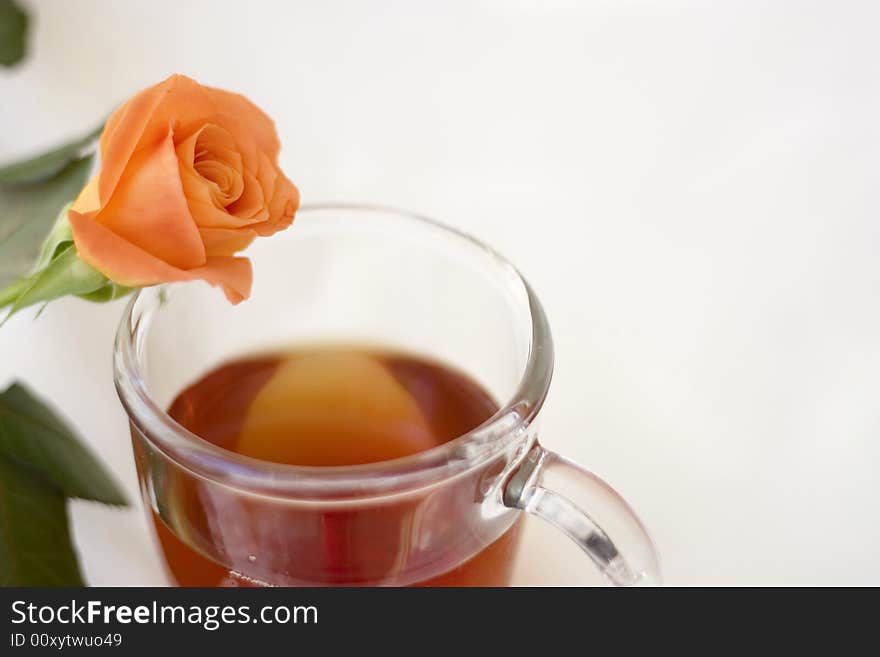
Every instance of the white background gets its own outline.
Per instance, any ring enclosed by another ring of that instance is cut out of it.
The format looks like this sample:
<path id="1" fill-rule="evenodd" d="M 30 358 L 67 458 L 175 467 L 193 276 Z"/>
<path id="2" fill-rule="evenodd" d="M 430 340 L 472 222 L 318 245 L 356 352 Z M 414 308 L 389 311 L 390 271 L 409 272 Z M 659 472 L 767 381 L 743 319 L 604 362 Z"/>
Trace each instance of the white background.
<path id="1" fill-rule="evenodd" d="M 668 584 L 880 584 L 880 129 L 880 6 L 872 2 L 554 2 L 233 2 L 21 0 L 35 13 L 31 57 L 24 66 L 0 75 L 0 160 L 25 154 L 86 130 L 129 94 L 176 71 L 246 94 L 276 118 L 284 146 L 281 163 L 309 201 L 332 199 L 392 204 L 423 212 L 478 235 L 515 261 L 542 297 L 554 328 L 558 363 L 543 426 L 543 441 L 609 478 L 637 508 L 657 539 Z M 19 376 L 55 401 L 137 496 L 126 425 L 111 384 L 110 341 L 122 308 L 66 301 L 51 305 L 37 321 L 27 312 L 0 329 L 0 384 Z M 74 527 L 87 577 L 94 584 L 142 584 L 162 581 L 140 508 L 121 512 L 75 502 Z M 525 568 L 535 583 L 548 560 L 560 570 L 585 568 L 582 556 L 566 550 L 563 560 L 530 554 Z"/>

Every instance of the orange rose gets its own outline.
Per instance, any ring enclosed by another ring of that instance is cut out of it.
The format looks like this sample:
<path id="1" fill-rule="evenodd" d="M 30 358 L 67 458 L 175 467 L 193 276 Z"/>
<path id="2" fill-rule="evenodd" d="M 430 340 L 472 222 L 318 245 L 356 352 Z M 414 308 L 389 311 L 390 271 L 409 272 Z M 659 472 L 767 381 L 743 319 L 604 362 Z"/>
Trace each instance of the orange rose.
<path id="1" fill-rule="evenodd" d="M 246 98 L 236 94 L 204 86 L 185 76 L 176 75 L 139 93 L 115 111 L 107 121 L 100 142 L 101 168 L 72 206 L 68 216 L 79 257 L 113 281 L 125 286 L 138 287 L 160 283 L 201 279 L 220 286 L 233 304 L 249 296 L 253 276 L 249 259 L 232 255 L 246 247 L 257 235 L 265 236 L 290 226 L 299 203 L 299 192 L 277 167 L 279 141 L 272 121 Z"/>

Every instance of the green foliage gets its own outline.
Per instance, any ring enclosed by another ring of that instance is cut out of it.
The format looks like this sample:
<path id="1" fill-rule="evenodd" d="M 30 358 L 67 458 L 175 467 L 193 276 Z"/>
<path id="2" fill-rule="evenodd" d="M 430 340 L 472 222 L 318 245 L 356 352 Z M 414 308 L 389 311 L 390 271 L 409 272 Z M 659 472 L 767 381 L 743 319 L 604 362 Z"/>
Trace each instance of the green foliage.
<path id="1" fill-rule="evenodd" d="M 127 294 L 131 289 L 116 284 L 78 258 L 67 216 L 69 206 L 85 185 L 91 172 L 94 155 L 81 155 L 95 141 L 102 128 L 98 128 L 81 138 L 30 159 L 0 168 L 0 287 L 0 309 L 9 308 L 4 320 L 21 309 L 68 295 L 76 295 L 93 302 L 106 302 Z"/>
<path id="2" fill-rule="evenodd" d="M 65 501 L 72 496 L 119 506 L 126 503 L 123 492 L 107 471 L 52 408 L 37 398 L 18 382 L 0 393 L 0 586 L 83 586 L 76 552 L 72 546 Z"/>
<path id="3" fill-rule="evenodd" d="M 61 210 L 77 196 L 85 184 L 91 171 L 93 160 L 91 155 L 72 161 L 54 176 L 36 183 L 8 185 L 0 185 L 0 285 L 4 285 L 16 278 L 30 273 L 41 251 L 41 247 L 55 224 Z"/>
<path id="4" fill-rule="evenodd" d="M 64 494 L 25 466 L 0 456 L 0 586 L 84 586 L 78 560 L 71 541 Z"/>
<path id="5" fill-rule="evenodd" d="M 15 383 L 0 394 L 0 455 L 25 463 L 53 484 L 66 496 L 92 500 L 113 505 L 124 505 L 126 501 L 124 494 L 111 476 L 92 453 L 78 440 L 73 431 L 51 408 L 39 400 L 20 383 Z"/>
<path id="6" fill-rule="evenodd" d="M 18 63 L 25 58 L 28 26 L 29 21 L 26 12 L 13 0 L 0 0 L 0 65 L 9 67 Z"/>
<path id="7" fill-rule="evenodd" d="M 0 185 L 5 186 L 27 184 L 46 180 L 53 177 L 75 160 L 79 159 L 83 152 L 87 150 L 100 135 L 103 129 L 103 124 L 83 136 L 75 139 L 61 146 L 36 156 L 0 167 Z"/>

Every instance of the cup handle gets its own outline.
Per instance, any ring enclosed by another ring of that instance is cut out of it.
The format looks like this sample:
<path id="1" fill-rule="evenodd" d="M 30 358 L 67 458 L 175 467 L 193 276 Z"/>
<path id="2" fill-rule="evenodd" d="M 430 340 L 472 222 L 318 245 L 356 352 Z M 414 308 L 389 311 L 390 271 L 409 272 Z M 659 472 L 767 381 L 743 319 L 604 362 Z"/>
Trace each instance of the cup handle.
<path id="1" fill-rule="evenodd" d="M 659 585 L 661 581 L 658 555 L 650 536 L 635 513 L 621 496 L 599 477 L 569 460 L 535 443 L 528 453 L 505 479 L 503 491 L 503 501 L 506 506 L 523 510 L 542 518 L 561 530 L 582 548 L 611 583 L 618 586 Z"/>

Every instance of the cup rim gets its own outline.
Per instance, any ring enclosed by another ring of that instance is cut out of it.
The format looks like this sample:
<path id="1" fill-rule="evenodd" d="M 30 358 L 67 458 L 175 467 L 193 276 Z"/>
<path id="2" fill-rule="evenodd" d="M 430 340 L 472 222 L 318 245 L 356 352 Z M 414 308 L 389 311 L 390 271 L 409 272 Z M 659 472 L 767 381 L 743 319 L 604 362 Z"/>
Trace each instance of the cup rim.
<path id="1" fill-rule="evenodd" d="M 340 466 L 300 466 L 269 462 L 238 454 L 203 439 L 179 424 L 151 398 L 140 366 L 138 354 L 150 325 L 149 317 L 163 292 L 155 286 L 138 290 L 127 304 L 116 333 L 113 363 L 115 387 L 130 422 L 159 452 L 193 474 L 259 495 L 319 499 L 336 499 L 393 494 L 431 485 L 478 466 L 503 451 L 514 441 L 522 438 L 540 410 L 548 392 L 553 370 L 553 345 L 548 321 L 537 295 L 516 267 L 491 247 L 467 233 L 420 214 L 384 205 L 353 203 L 317 203 L 301 206 L 297 214 L 337 211 L 390 215 L 402 220 L 415 221 L 476 247 L 510 272 L 523 287 L 528 300 L 531 331 L 527 360 L 515 392 L 495 414 L 478 427 L 448 442 L 410 456 L 368 464 Z M 150 295 L 154 297 L 153 308 L 141 309 Z"/>

